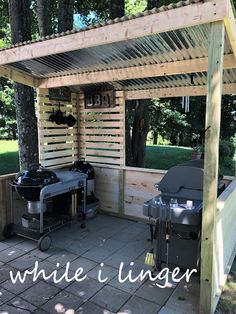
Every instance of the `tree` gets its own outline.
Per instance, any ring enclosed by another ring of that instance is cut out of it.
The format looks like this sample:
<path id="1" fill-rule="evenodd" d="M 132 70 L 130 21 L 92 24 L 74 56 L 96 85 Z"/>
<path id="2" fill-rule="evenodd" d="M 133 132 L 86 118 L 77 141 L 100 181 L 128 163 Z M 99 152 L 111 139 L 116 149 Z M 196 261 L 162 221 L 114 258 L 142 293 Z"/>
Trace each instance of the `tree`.
<path id="1" fill-rule="evenodd" d="M 159 0 L 149 0 L 147 5 L 147 9 L 150 10 L 154 8 L 155 7 L 159 7 Z"/>
<path id="2" fill-rule="evenodd" d="M 73 28 L 73 22 L 74 4 L 74 0 L 59 0 L 58 19 L 58 32 L 64 32 L 68 30 L 72 30 Z"/>
<path id="3" fill-rule="evenodd" d="M 44 37 L 52 34 L 52 25 L 51 6 L 50 7 L 49 2 L 46 0 L 37 0 L 37 4 L 36 11 L 38 23 L 40 37 Z"/>
<path id="4" fill-rule="evenodd" d="M 125 1 L 123 0 L 111 0 L 110 3 L 109 9 L 110 13 L 109 15 L 110 19 L 114 19 L 118 17 L 121 17 L 125 15 Z"/>
<path id="5" fill-rule="evenodd" d="M 18 83 L 14 85 L 17 125 L 19 140 L 19 149 L 20 165 L 21 169 L 30 169 L 38 165 L 38 144 L 37 123 L 34 105 L 34 93 L 33 89 L 27 86 Z M 30 0 L 24 0 L 20 1 L 16 0 L 9 0 L 9 12 L 11 32 L 11 38 L 12 44 L 25 41 L 31 40 L 30 8 Z"/>

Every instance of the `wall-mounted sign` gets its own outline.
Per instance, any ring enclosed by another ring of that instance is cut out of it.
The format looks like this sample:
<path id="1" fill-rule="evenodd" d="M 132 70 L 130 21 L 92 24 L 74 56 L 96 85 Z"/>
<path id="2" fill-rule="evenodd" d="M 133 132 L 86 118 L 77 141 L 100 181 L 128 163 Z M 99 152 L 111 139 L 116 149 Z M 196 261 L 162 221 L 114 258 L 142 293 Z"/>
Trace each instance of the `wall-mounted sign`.
<path id="1" fill-rule="evenodd" d="M 69 88 L 67 87 L 63 87 L 61 88 L 50 88 L 49 91 L 49 99 L 51 100 L 66 101 L 70 102 L 71 100 L 71 92 Z"/>
<path id="2" fill-rule="evenodd" d="M 100 91 L 86 92 L 85 97 L 85 108 L 89 109 L 98 108 L 105 108 L 114 107 L 116 106 L 115 99 L 115 91 L 111 90 L 113 91 Z"/>

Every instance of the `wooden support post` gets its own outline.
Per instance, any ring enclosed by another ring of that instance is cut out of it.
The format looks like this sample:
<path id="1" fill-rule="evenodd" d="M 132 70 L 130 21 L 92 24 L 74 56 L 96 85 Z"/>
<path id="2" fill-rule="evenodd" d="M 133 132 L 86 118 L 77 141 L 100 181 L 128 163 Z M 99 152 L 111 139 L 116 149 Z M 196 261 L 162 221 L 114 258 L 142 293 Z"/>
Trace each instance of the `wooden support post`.
<path id="1" fill-rule="evenodd" d="M 218 172 L 218 168 L 219 162 L 218 157 L 220 126 L 221 108 L 222 88 L 223 66 L 224 40 L 224 33 L 225 31 L 223 21 L 211 23 L 210 45 L 209 50 L 208 79 L 208 89 L 206 109 L 206 115 L 205 150 L 204 177 L 203 207 L 202 224 L 201 258 L 201 275 L 200 298 L 200 308 L 199 312 L 202 314 L 207 314 L 214 313 L 214 301 L 216 297 L 215 282 L 215 275 L 217 270 L 215 266 L 216 250 L 216 215 Z"/>

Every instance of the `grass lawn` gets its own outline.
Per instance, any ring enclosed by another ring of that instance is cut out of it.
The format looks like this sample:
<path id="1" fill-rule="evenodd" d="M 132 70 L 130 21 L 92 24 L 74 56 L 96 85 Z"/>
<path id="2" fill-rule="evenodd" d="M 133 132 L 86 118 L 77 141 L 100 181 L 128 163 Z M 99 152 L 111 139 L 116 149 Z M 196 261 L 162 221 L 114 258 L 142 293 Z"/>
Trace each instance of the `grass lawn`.
<path id="1" fill-rule="evenodd" d="M 191 159 L 192 151 L 192 149 L 190 148 L 174 146 L 162 145 L 158 145 L 160 146 L 147 146 L 146 151 L 146 158 L 145 167 L 147 168 L 160 169 L 165 170 L 170 168 L 178 164 L 180 164 Z"/>
<path id="2" fill-rule="evenodd" d="M 6 174 L 15 173 L 19 171 L 18 149 L 18 145 L 17 141 L 14 141 L 0 140 L 0 175 Z"/>
<path id="3" fill-rule="evenodd" d="M 146 157 L 145 168 L 160 169 L 166 170 L 175 165 L 180 164 L 191 159 L 192 149 L 190 148 L 174 146 L 162 145 L 155 146 L 149 145 L 146 149 Z M 4 174 L 15 173 L 19 171 L 18 150 L 18 146 L 17 141 L 12 141 L 0 140 L 0 175 Z M 221 172 L 225 175 L 234 175 L 234 171 L 230 169 L 225 167 L 221 167 Z"/>
<path id="4" fill-rule="evenodd" d="M 147 146 L 146 151 L 146 158 L 145 167 L 148 168 L 166 170 L 174 166 L 185 162 L 191 160 L 192 150 L 191 148 L 182 147 L 176 146 L 161 145 L 157 146 Z M 235 167 L 232 169 L 223 165 L 220 165 L 220 171 L 223 175 L 230 176 L 234 176 L 235 174 Z M 235 154 L 234 161 L 234 166 L 236 163 L 236 156 Z"/>

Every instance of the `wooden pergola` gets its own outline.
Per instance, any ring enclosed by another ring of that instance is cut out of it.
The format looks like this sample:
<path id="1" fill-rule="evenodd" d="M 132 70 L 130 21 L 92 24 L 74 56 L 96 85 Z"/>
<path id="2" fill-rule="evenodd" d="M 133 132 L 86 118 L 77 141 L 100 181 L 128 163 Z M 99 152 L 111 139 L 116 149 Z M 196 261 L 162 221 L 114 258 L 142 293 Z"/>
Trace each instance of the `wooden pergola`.
<path id="1" fill-rule="evenodd" d="M 125 112 L 125 100 L 140 99 L 207 95 L 206 114 L 204 186 L 201 251 L 200 313 L 213 313 L 215 309 L 235 254 L 236 242 L 236 217 L 234 205 L 236 201 L 236 178 L 230 178 L 228 187 L 218 199 L 217 196 L 218 172 L 218 157 L 222 94 L 236 94 L 236 28 L 234 10 L 230 0 L 188 0 L 128 17 L 112 20 L 80 30 L 58 34 L 30 42 L 25 42 L 0 51 L 0 75 L 20 83 L 37 88 L 38 98 L 38 114 L 40 162 L 46 167 L 71 163 L 80 155 L 95 164 L 98 180 L 105 177 L 99 197 L 104 199 L 104 210 L 114 213 L 114 206 L 118 207 L 119 216 L 138 216 L 135 210 L 140 204 L 132 203 L 137 195 L 132 194 L 131 184 L 132 178 L 148 181 L 148 189 L 145 184 L 135 187 L 148 198 L 156 192 L 150 186 L 163 175 L 162 171 L 141 170 L 141 177 L 137 169 L 125 167 L 125 142 L 124 138 Z M 73 92 L 71 102 L 62 103 L 64 109 L 78 115 L 78 125 L 69 129 L 52 127 L 48 121 L 49 114 L 56 102 L 49 100 L 48 88 L 69 86 Z M 116 90 L 117 107 L 113 108 L 89 110 L 84 107 L 84 92 L 92 87 Z M 115 194 L 111 195 L 110 187 L 113 183 L 105 181 L 111 174 L 116 182 Z M 194 74 L 194 86 L 189 78 Z"/>

